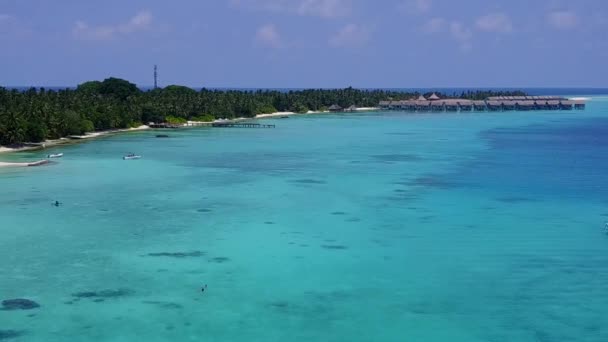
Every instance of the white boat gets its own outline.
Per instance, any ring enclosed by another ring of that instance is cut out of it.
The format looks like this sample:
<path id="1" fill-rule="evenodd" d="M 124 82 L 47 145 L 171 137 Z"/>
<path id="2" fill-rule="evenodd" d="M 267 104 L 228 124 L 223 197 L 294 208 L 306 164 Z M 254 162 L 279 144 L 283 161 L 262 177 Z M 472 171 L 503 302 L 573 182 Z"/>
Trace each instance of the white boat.
<path id="1" fill-rule="evenodd" d="M 141 159 L 141 156 L 133 154 L 128 154 L 130 155 L 123 156 L 123 160 L 128 160 Z"/>
<path id="2" fill-rule="evenodd" d="M 50 154 L 46 157 L 49 158 L 58 158 L 63 157 L 64 154 L 63 153 L 60 153 L 56 154 Z"/>

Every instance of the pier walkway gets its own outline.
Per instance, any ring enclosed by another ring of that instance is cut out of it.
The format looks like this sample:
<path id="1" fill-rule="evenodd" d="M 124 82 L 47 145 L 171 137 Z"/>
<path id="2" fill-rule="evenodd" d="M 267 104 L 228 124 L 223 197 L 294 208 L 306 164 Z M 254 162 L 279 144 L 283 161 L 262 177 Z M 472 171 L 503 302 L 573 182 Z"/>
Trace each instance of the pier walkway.
<path id="1" fill-rule="evenodd" d="M 228 121 L 223 122 L 221 121 L 217 121 L 215 122 L 189 122 L 183 125 L 179 125 L 164 123 L 150 123 L 149 127 L 153 128 L 168 129 L 174 129 L 192 127 L 200 126 L 201 127 L 228 128 L 275 128 L 275 124 L 263 124 L 246 122 Z"/>
<path id="2" fill-rule="evenodd" d="M 232 122 L 215 122 L 211 124 L 212 127 L 227 128 L 275 128 L 275 124 L 264 124 L 252 123 Z"/>

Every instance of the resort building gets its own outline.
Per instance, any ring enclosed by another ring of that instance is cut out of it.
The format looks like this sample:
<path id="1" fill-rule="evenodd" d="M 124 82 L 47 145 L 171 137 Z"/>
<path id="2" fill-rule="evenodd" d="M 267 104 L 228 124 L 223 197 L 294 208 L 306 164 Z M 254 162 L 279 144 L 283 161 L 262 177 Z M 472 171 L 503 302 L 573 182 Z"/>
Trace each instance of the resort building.
<path id="1" fill-rule="evenodd" d="M 558 96 L 505 96 L 489 97 L 485 100 L 478 100 L 474 101 L 466 99 L 441 99 L 437 94 L 433 93 L 428 99 L 421 95 L 416 99 L 397 101 L 380 101 L 379 108 L 387 110 L 396 110 L 412 112 L 460 112 L 483 111 L 511 111 L 516 110 L 520 111 L 541 110 L 560 110 L 585 109 L 585 101 L 579 100 L 571 100 Z"/>
<path id="2" fill-rule="evenodd" d="M 339 112 L 343 111 L 343 108 L 340 106 L 336 104 L 333 105 L 328 108 L 330 112 Z"/>

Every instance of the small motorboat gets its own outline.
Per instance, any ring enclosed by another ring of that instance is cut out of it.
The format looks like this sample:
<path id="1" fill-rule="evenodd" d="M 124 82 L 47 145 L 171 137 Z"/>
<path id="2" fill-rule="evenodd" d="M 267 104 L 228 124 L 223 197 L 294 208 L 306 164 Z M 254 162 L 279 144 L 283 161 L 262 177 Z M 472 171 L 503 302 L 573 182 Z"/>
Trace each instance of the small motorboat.
<path id="1" fill-rule="evenodd" d="M 163 134 L 160 134 L 156 135 L 156 138 L 169 138 L 169 135 Z"/>
<path id="2" fill-rule="evenodd" d="M 128 160 L 141 159 L 141 156 L 133 154 L 129 154 L 125 156 L 123 156 L 123 160 Z"/>
<path id="3" fill-rule="evenodd" d="M 63 153 L 60 153 L 56 154 L 51 154 L 47 155 L 47 158 L 59 158 L 63 157 L 64 154 Z"/>

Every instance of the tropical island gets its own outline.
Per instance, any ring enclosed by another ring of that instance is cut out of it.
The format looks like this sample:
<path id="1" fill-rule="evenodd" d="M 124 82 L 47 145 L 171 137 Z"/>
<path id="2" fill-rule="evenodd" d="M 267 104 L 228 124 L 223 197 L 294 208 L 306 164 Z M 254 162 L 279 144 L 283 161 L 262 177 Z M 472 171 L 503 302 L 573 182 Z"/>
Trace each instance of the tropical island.
<path id="1" fill-rule="evenodd" d="M 316 89 L 285 91 L 269 90 L 213 90 L 204 88 L 199 91 L 183 86 L 175 85 L 143 91 L 129 81 L 116 78 L 109 78 L 102 81 L 83 82 L 74 89 L 49 90 L 44 88 L 32 88 L 23 91 L 0 87 L 0 145 L 13 146 L 25 143 L 38 143 L 48 140 L 94 132 L 140 127 L 146 123 L 153 122 L 184 123 L 188 120 L 209 122 L 219 118 L 253 118 L 257 115 L 281 112 L 306 113 L 310 111 L 327 111 L 333 106 L 344 108 L 351 106 L 364 107 L 377 107 L 379 103 L 388 99 L 395 101 L 407 100 L 413 97 L 431 95 L 400 91 L 349 89 Z M 437 94 L 445 99 L 454 98 L 480 100 L 492 96 L 526 96 L 522 91 L 500 92 L 480 91 L 457 94 Z"/>

